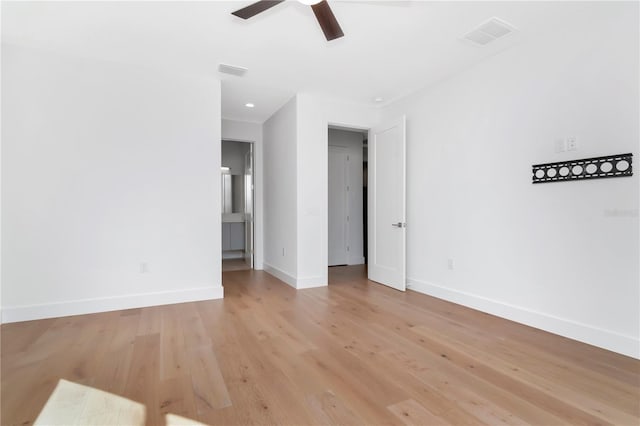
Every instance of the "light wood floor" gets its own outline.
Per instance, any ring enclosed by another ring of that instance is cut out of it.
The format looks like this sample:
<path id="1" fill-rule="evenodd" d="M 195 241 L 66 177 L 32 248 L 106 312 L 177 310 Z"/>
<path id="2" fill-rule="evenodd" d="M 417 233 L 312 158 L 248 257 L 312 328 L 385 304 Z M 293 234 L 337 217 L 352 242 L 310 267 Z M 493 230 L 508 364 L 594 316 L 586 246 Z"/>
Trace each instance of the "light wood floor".
<path id="1" fill-rule="evenodd" d="M 222 259 L 222 271 L 227 272 L 245 270 L 251 269 L 249 264 L 246 262 L 244 258 L 239 259 Z"/>
<path id="2" fill-rule="evenodd" d="M 60 378 L 98 388 L 146 404 L 148 424 L 164 424 L 164 413 L 172 413 L 210 424 L 352 424 L 533 424 L 537 425 L 590 424 L 638 425 L 640 421 L 640 361 L 622 356 L 409 291 L 404 294 L 366 281 L 361 267 L 330 268 L 330 287 L 296 291 L 260 270 L 225 273 L 225 300 L 192 303 L 2 325 L 2 425 L 29 424 L 36 417 Z"/>

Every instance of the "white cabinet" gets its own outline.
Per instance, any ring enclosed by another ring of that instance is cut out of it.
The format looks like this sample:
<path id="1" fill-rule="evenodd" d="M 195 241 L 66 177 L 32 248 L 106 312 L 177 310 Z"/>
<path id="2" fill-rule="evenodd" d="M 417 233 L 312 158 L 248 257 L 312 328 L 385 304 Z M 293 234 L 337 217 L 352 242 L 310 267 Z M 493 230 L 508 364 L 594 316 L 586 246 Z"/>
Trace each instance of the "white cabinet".
<path id="1" fill-rule="evenodd" d="M 239 222 L 230 223 L 230 250 L 244 250 L 245 243 L 244 232 L 244 222 L 237 223 Z"/>
<path id="2" fill-rule="evenodd" d="M 222 222 L 222 251 L 237 250 L 245 250 L 245 222 Z"/>

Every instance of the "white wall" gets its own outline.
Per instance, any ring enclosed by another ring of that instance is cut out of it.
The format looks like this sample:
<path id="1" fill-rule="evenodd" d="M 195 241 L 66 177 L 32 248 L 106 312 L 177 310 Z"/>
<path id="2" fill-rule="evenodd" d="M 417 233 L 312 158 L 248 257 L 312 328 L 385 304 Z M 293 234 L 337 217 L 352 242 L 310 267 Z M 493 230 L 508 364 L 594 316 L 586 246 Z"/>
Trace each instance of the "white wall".
<path id="1" fill-rule="evenodd" d="M 347 215 L 349 216 L 347 242 L 349 247 L 348 260 L 349 265 L 364 264 L 364 257 L 363 246 L 364 238 L 363 229 L 364 225 L 363 216 L 363 149 L 364 133 L 352 131 L 336 129 L 329 129 L 328 138 L 328 142 L 330 146 L 344 147 L 349 157 L 347 164 L 347 175 L 349 190 L 347 197 Z"/>
<path id="2" fill-rule="evenodd" d="M 297 212 L 297 101 L 295 96 L 263 124 L 264 203 L 264 269 L 291 285 L 295 287 L 298 275 Z"/>
<path id="3" fill-rule="evenodd" d="M 325 112 L 314 97 L 304 94 L 298 94 L 298 136 L 297 174 L 298 186 L 297 191 L 298 197 L 297 201 L 298 251 L 298 272 L 299 288 L 321 286 L 327 285 L 328 275 L 328 159 L 327 123 L 323 118 Z"/>
<path id="4" fill-rule="evenodd" d="M 0 102 L 0 324 L 4 323 L 3 322 L 2 295 L 3 291 L 2 290 L 3 286 L 2 281 L 3 274 L 2 263 L 3 256 L 2 255 L 2 225 L 3 221 L 2 216 L 2 190 L 3 186 L 2 179 L 3 174 L 2 167 L 2 119 L 1 121 L 2 113 L 2 102 Z M 0 80 L 1 82 L 2 76 L 2 44 L 0 44 Z M 0 100 L 2 99 L 2 86 L 0 81 Z M 2 22 L 2 7 L 0 7 L 0 22 Z M 2 340 L 0 335 L 0 348 L 1 346 Z"/>
<path id="5" fill-rule="evenodd" d="M 161 75 L 116 64 L 65 57 L 41 51 L 2 46 L 2 190 L 3 320 L 12 321 L 222 297 L 220 238 L 220 83 L 214 77 Z"/>
<path id="6" fill-rule="evenodd" d="M 634 357 L 640 357 L 639 227 L 638 222 L 639 187 L 638 172 L 632 178 L 624 178 L 531 185 L 531 164 L 632 152 L 637 162 L 639 150 L 639 64 L 638 3 L 585 3 L 571 22 L 549 22 L 565 30 L 562 37 L 530 39 L 460 74 L 384 110 L 385 119 L 407 114 L 407 180 L 408 186 L 407 269 L 411 288 Z M 579 151 L 554 154 L 555 138 L 577 136 Z M 448 258 L 454 259 L 454 270 L 447 269 Z"/>
<path id="7" fill-rule="evenodd" d="M 246 142 L 252 142 L 254 150 L 254 254 L 254 269 L 260 270 L 263 269 L 263 256 L 264 250 L 263 246 L 264 224 L 263 212 L 264 210 L 264 191 L 263 143 L 262 124 L 222 119 L 222 140 Z"/>

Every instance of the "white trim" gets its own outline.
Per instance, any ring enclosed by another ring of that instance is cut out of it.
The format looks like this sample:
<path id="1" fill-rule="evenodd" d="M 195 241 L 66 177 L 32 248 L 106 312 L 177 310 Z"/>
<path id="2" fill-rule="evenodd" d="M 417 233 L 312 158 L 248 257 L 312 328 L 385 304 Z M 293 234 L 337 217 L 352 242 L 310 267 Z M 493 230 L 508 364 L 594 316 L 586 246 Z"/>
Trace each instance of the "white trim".
<path id="1" fill-rule="evenodd" d="M 327 286 L 327 276 L 318 276 L 298 278 L 294 277 L 288 273 L 281 270 L 265 262 L 263 262 L 264 271 L 284 282 L 295 289 L 303 289 Z"/>
<path id="2" fill-rule="evenodd" d="M 296 282 L 296 289 L 303 289 L 321 287 L 327 286 L 328 284 L 327 276 L 314 276 L 310 277 L 297 278 Z"/>
<path id="3" fill-rule="evenodd" d="M 289 274 L 271 265 L 264 261 L 263 264 L 263 270 L 273 276 L 289 285 L 294 288 L 296 288 L 296 278 Z"/>
<path id="4" fill-rule="evenodd" d="M 407 278 L 407 285 L 408 289 L 452 302 L 546 331 L 626 355 L 640 360 L 640 341 L 637 337 L 625 335 L 568 319 L 559 317 L 472 294 L 448 288 L 433 283 Z"/>
<path id="5" fill-rule="evenodd" d="M 223 251 L 222 254 L 222 258 L 223 260 L 232 259 L 244 259 L 245 255 L 245 251 L 239 251 L 236 250 L 232 251 Z"/>
<path id="6" fill-rule="evenodd" d="M 118 310 L 153 306 L 198 301 L 219 299 L 223 298 L 224 290 L 220 285 L 213 287 L 205 287 L 183 290 L 148 293 L 88 299 L 84 299 L 44 304 L 2 307 L 2 322 L 6 323 L 86 314 Z"/>
<path id="7" fill-rule="evenodd" d="M 364 256 L 353 256 L 355 257 L 350 257 L 349 260 L 348 265 L 358 265 L 365 264 L 365 260 Z"/>

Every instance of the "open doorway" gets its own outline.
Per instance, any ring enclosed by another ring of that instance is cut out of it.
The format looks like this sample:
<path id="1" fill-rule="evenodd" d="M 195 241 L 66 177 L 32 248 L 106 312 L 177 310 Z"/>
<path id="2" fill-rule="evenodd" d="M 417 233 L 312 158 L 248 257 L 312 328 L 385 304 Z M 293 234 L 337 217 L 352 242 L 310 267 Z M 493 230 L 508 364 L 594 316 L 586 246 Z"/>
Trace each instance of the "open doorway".
<path id="1" fill-rule="evenodd" d="M 254 264 L 254 157 L 253 143 L 222 140 L 221 168 L 222 219 L 222 272 L 253 269 Z"/>
<path id="2" fill-rule="evenodd" d="M 359 265 L 366 264 L 367 208 L 366 184 L 367 158 L 367 130 L 329 126 L 328 135 L 328 266 Z"/>

